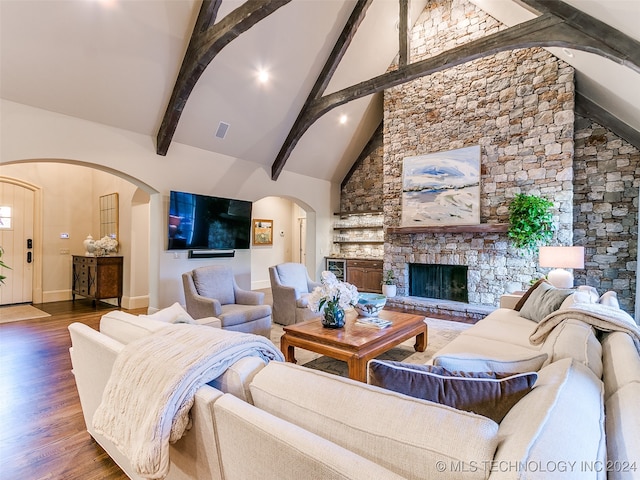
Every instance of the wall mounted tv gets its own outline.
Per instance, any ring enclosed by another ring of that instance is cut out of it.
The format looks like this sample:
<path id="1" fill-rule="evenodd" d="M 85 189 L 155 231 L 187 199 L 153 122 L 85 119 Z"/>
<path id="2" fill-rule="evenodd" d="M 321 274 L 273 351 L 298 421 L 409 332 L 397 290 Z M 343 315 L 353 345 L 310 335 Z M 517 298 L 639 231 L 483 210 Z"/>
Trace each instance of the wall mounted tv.
<path id="1" fill-rule="evenodd" d="M 242 249 L 250 249 L 252 202 L 182 192 L 170 191 L 170 198 L 168 236 L 168 250 L 208 249 L 217 250 Z"/>

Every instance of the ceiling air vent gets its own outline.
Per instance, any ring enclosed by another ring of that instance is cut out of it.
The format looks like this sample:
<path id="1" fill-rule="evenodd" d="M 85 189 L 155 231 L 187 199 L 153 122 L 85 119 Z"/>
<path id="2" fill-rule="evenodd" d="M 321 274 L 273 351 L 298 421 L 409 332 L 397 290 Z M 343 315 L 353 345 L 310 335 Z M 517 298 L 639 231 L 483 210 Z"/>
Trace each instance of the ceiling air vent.
<path id="1" fill-rule="evenodd" d="M 216 132 L 215 135 L 217 138 L 224 139 L 230 126 L 230 124 L 224 122 L 220 122 Z"/>

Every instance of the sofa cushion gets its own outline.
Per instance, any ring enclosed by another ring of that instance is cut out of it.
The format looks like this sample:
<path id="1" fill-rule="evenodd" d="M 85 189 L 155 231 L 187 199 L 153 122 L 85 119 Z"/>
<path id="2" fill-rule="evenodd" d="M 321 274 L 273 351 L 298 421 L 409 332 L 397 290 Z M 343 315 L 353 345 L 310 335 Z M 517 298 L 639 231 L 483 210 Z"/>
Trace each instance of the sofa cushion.
<path id="1" fill-rule="evenodd" d="M 491 372 L 453 372 L 438 366 L 409 364 L 400 362 L 374 360 L 368 363 L 369 376 L 368 383 L 396 392 L 483 415 L 499 423 L 512 406 L 531 390 L 537 378 L 537 373 L 528 373 L 505 376 Z"/>
<path id="2" fill-rule="evenodd" d="M 404 477 L 413 479 L 460 478 L 460 473 L 438 469 L 440 462 L 468 462 L 472 459 L 482 462 L 490 462 L 495 452 L 497 424 L 486 417 L 410 397 L 369 385 L 288 363 L 271 362 L 256 375 L 250 387 L 254 403 L 257 407 L 363 456 Z M 486 478 L 486 471 L 468 472 L 465 478 Z"/>
<path id="3" fill-rule="evenodd" d="M 567 289 L 559 289 L 548 283 L 543 282 L 533 291 L 520 310 L 520 316 L 536 322 L 538 322 L 551 313 L 557 310 L 568 296 L 575 291 Z"/>
<path id="4" fill-rule="evenodd" d="M 529 337 L 536 329 L 537 323 L 525 318 L 521 317 L 518 312 L 511 309 L 503 309 L 501 308 L 494 311 L 489 315 L 475 324 L 470 328 L 462 332 L 460 336 L 467 336 L 480 337 L 488 339 L 526 347 L 533 350 L 539 350 L 541 346 L 531 344 Z"/>
<path id="5" fill-rule="evenodd" d="M 295 480 L 369 480 L 373 479 L 400 480 L 404 478 L 382 467 L 378 463 L 356 455 L 351 451 L 258 408 L 236 399 L 226 394 L 213 405 L 215 433 L 218 446 L 220 463 L 226 479 Z"/>
<path id="6" fill-rule="evenodd" d="M 473 353 L 461 354 L 437 355 L 434 359 L 433 364 L 444 368 L 450 371 L 473 372 L 496 372 L 512 374 L 538 371 L 543 365 L 549 356 L 545 353 L 539 354 L 532 354 L 524 356 L 520 355 L 505 355 L 500 353 L 487 357 Z"/>
<path id="7" fill-rule="evenodd" d="M 127 344 L 135 340 L 139 339 L 166 327 L 168 323 L 158 321 L 141 316 L 137 316 L 120 311 L 111 311 L 101 317 L 100 324 L 100 332 L 123 344 Z"/>
<path id="8" fill-rule="evenodd" d="M 499 432 L 500 442 L 492 465 L 533 466 L 526 470 L 517 467 L 498 469 L 492 472 L 492 478 L 562 479 L 571 478 L 589 479 L 604 478 L 603 470 L 591 471 L 579 468 L 551 471 L 544 465 L 559 465 L 559 461 L 566 465 L 584 465 L 584 461 L 605 466 L 606 457 L 602 384 L 588 368 L 572 359 L 564 359 L 546 366 L 538 372 L 538 380 L 531 392 L 514 405 L 501 422 Z"/>
<path id="9" fill-rule="evenodd" d="M 610 396 L 606 403 L 606 425 L 608 460 L 607 476 L 608 480 L 637 479 L 640 472 L 640 459 L 639 455 L 640 449 L 640 409 L 638 409 L 638 400 L 640 396 L 640 383 L 634 382 L 622 387 Z"/>
<path id="10" fill-rule="evenodd" d="M 541 353 L 542 345 L 538 345 L 529 347 L 508 343 L 504 341 L 494 340 L 482 337 L 478 337 L 471 335 L 463 335 L 461 334 L 437 352 L 438 355 L 463 354 L 472 352 L 482 357 L 489 358 L 493 356 L 498 352 L 502 355 L 517 358 L 517 357 L 524 358 Z M 470 332 L 473 328 L 468 330 Z"/>
<path id="11" fill-rule="evenodd" d="M 596 337 L 593 327 L 582 321 L 575 319 L 567 319 L 554 328 L 549 334 L 545 340 L 542 350 L 549 355 L 548 364 L 564 358 L 573 358 L 591 369 L 598 378 L 602 378 L 602 348 L 600 343 Z"/>
<path id="12" fill-rule="evenodd" d="M 640 357 L 631 337 L 627 334 L 623 332 L 612 332 L 605 335 L 602 341 L 602 348 L 603 376 L 605 391 L 605 399 L 607 399 L 621 388 L 630 383 L 640 383 Z"/>

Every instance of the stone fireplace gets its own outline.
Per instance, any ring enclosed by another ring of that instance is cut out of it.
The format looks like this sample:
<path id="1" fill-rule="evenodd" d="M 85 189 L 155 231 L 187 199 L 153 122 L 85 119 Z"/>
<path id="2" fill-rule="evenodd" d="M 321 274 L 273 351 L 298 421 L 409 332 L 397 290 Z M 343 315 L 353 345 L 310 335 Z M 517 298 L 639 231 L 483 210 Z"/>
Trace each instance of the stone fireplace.
<path id="1" fill-rule="evenodd" d="M 468 267 L 459 265 L 409 264 L 409 295 L 413 296 L 436 299 L 456 301 L 468 303 L 467 277 Z"/>

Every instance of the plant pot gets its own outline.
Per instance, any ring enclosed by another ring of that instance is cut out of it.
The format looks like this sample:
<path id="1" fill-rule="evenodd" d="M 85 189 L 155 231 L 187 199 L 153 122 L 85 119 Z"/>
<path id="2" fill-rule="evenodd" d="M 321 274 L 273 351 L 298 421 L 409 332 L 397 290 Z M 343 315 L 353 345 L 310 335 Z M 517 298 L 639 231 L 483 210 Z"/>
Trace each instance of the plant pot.
<path id="1" fill-rule="evenodd" d="M 397 285 L 383 284 L 382 287 L 382 293 L 388 298 L 397 296 L 396 295 L 397 289 Z"/>

